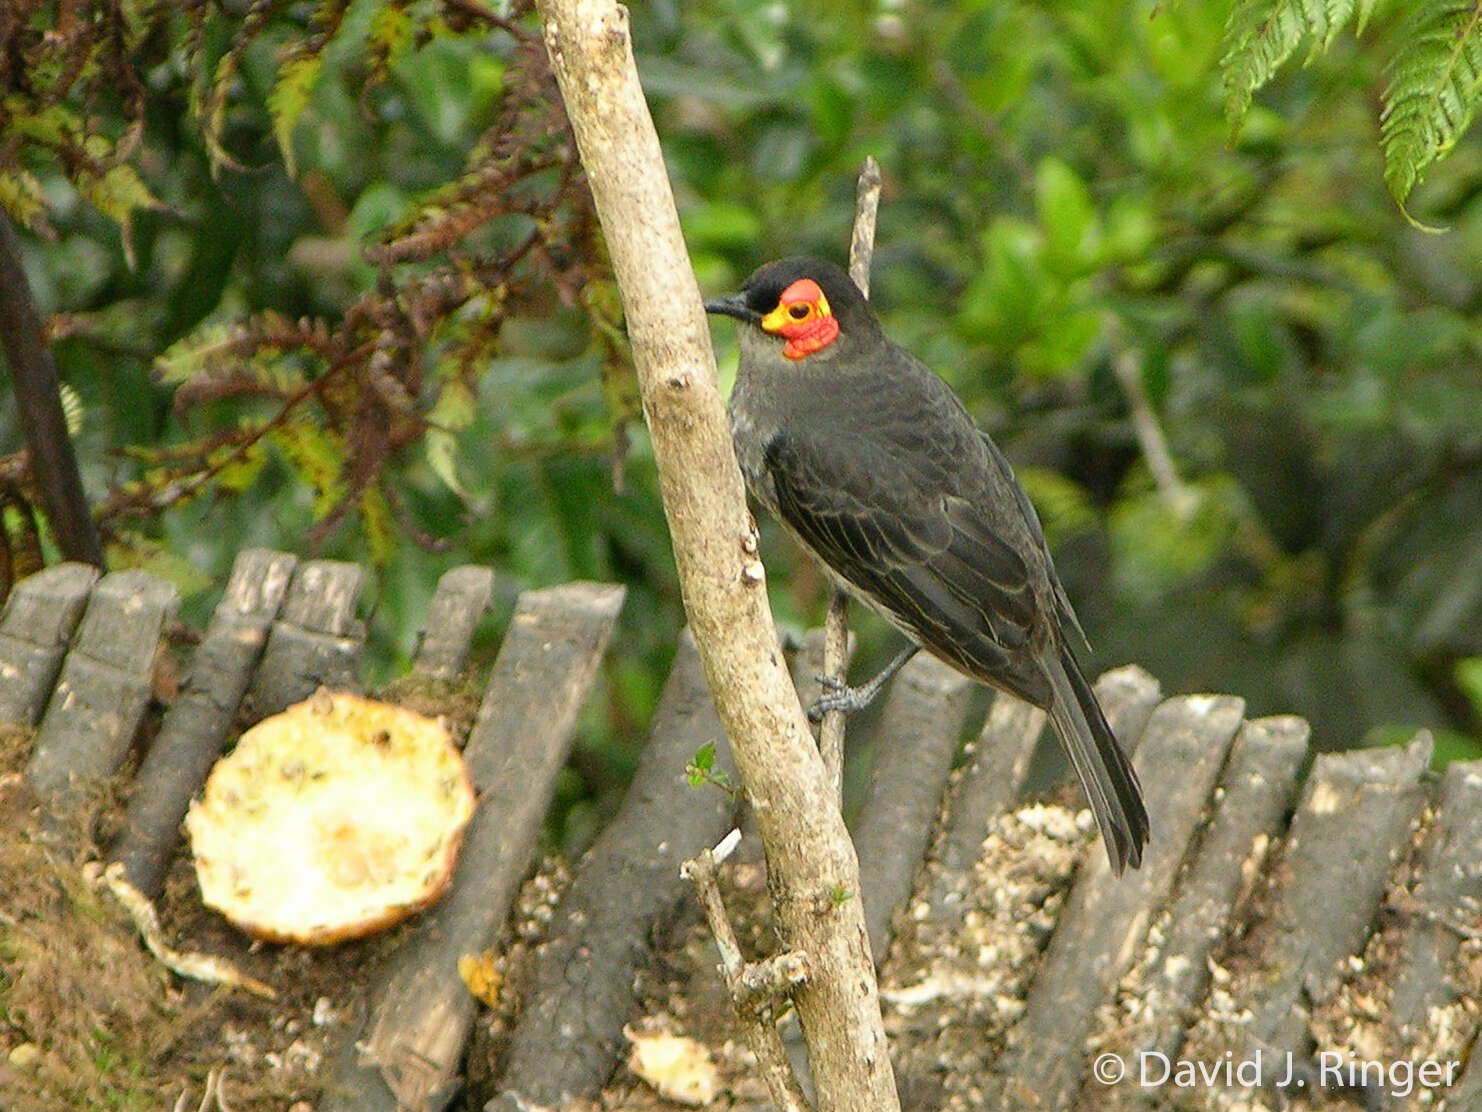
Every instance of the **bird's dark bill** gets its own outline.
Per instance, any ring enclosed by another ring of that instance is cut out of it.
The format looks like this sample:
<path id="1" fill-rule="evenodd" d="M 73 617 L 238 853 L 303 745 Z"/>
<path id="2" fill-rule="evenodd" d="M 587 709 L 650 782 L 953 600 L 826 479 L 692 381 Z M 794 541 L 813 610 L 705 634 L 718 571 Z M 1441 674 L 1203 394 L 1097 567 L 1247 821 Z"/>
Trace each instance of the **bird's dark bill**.
<path id="1" fill-rule="evenodd" d="M 730 295 L 706 301 L 703 306 L 708 313 L 726 315 L 747 323 L 758 323 L 762 315 L 749 306 L 744 292 Z"/>

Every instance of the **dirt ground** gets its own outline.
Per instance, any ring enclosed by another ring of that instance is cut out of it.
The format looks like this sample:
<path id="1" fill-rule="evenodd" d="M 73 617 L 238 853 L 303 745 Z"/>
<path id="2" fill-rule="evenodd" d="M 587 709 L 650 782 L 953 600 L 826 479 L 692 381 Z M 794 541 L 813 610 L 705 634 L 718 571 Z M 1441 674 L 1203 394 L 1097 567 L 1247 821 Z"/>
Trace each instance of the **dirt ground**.
<path id="1" fill-rule="evenodd" d="M 383 955 L 395 947 L 410 923 L 363 940 L 316 948 L 256 942 L 202 904 L 188 850 L 178 852 L 156 907 L 164 940 L 173 950 L 216 957 L 275 992 L 271 999 L 239 987 L 204 984 L 175 975 L 147 951 L 131 918 L 98 878 L 101 848 L 110 845 L 123 823 L 131 766 L 68 832 L 43 831 L 35 801 L 21 775 L 34 744 L 31 732 L 0 723 L 0 1112 L 72 1112 L 76 1110 L 198 1110 L 205 1112 L 310 1112 L 321 1093 L 330 1062 Z M 476 695 L 450 684 L 429 691 L 423 681 L 383 693 L 389 700 L 447 718 L 454 737 L 465 736 L 477 707 Z"/>
<path id="2" fill-rule="evenodd" d="M 175 950 L 214 955 L 276 990 L 275 998 L 186 980 L 167 970 L 145 949 L 129 916 L 96 879 L 99 850 L 116 835 L 126 801 L 121 789 L 96 800 L 90 828 L 58 841 L 42 829 L 21 773 L 33 743 L 28 731 L 0 726 L 0 1112 L 69 1112 L 76 1109 L 203 1112 L 311 1112 L 375 969 L 412 924 L 357 942 L 316 949 L 254 942 L 202 905 L 187 852 L 179 853 L 158 906 L 163 935 Z M 1084 816 L 1066 807 L 1030 806 L 1002 819 L 974 869 L 951 877 L 926 869 L 882 974 L 882 995 L 905 1107 L 929 1111 L 980 1108 L 990 1066 L 1018 1014 L 1090 834 Z M 681 1053 L 709 1073 L 714 1109 L 761 1109 L 767 1101 L 750 1053 L 735 1035 L 707 930 L 694 923 L 684 926 L 639 980 L 643 1002 L 631 1034 L 688 1036 Z M 544 931 L 568 878 L 563 863 L 550 861 L 527 883 L 497 950 L 485 958 L 490 1006 L 480 1009 L 468 1060 L 469 1085 L 454 1109 L 478 1109 L 487 1096 Z M 1380 930 L 1340 994 L 1314 1020 L 1322 1043 L 1377 1060 L 1393 1052 L 1384 1025 L 1384 986 L 1393 967 L 1393 931 Z M 1437 1021 L 1424 1048 L 1438 1056 L 1464 1057 L 1476 1029 L 1482 990 L 1482 942 L 1465 944 L 1454 977 L 1474 989 Z M 759 955 L 774 949 L 763 869 L 742 859 L 724 874 L 727 902 L 744 945 Z M 1217 956 L 1216 987 L 1192 1042 L 1217 1058 L 1238 1015 L 1230 989 L 1261 970 L 1242 966 L 1238 941 Z M 574 1112 L 675 1112 L 683 1108 L 625 1064 L 598 1101 L 571 1106 Z M 1212 1088 L 1163 1103 L 1168 1108 L 1264 1110 L 1261 1096 Z M 1364 1108 L 1364 1094 L 1334 1094 L 1286 1108 Z M 1409 887 L 1399 875 L 1383 925 L 1396 923 Z M 1135 966 L 1117 994 L 1123 1004 L 1140 999 Z M 1243 912 L 1257 923 L 1262 915 L 1259 891 Z M 1112 1028 L 1130 1022 L 1120 1006 L 1106 1013 Z"/>
<path id="3" fill-rule="evenodd" d="M 79 843 L 66 850 L 44 835 L 20 772 L 31 749 L 28 733 L 0 726 L 0 1106 L 8 1112 L 61 1112 L 74 1109 L 139 1110 L 226 1108 L 239 1112 L 308 1112 L 318 1094 L 322 1066 L 377 955 L 394 940 L 394 933 L 321 951 L 254 943 L 201 904 L 192 870 L 184 853 L 172 868 L 159 909 L 164 934 L 174 948 L 216 955 L 277 990 L 271 1001 L 244 990 L 185 981 L 162 967 L 144 948 L 129 916 L 87 867 L 116 830 L 122 813 L 120 794 L 98 801 L 96 824 Z"/>

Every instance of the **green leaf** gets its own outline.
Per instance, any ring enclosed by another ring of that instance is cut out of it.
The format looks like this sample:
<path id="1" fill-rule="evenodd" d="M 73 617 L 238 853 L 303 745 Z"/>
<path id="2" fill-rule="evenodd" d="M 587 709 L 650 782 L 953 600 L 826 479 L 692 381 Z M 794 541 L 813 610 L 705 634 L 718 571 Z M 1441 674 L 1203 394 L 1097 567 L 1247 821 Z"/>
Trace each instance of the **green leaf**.
<path id="1" fill-rule="evenodd" d="M 132 237 L 132 217 L 138 209 L 160 210 L 166 208 L 153 195 L 132 166 L 121 164 L 110 167 L 100 175 L 78 181 L 79 191 L 104 214 L 115 222 L 120 230 L 125 258 L 130 270 L 135 264 Z"/>
<path id="2" fill-rule="evenodd" d="M 386 3 L 378 5 L 371 17 L 367 31 L 367 45 L 382 55 L 387 66 L 395 64 L 412 44 L 417 28 L 410 12 L 400 4 Z"/>
<path id="3" fill-rule="evenodd" d="M 386 568 L 395 550 L 396 528 L 390 507 L 383 492 L 379 488 L 371 487 L 361 496 L 359 504 L 363 526 L 363 533 L 368 543 L 369 556 L 373 565 L 378 568 Z"/>
<path id="4" fill-rule="evenodd" d="M 468 501 L 471 497 L 459 478 L 457 471 L 457 438 L 445 428 L 433 426 L 428 429 L 424 437 L 424 456 L 431 470 L 444 484 L 447 488 Z"/>
<path id="5" fill-rule="evenodd" d="M 1045 261 L 1051 271 L 1069 277 L 1079 276 L 1095 268 L 1100 249 L 1100 228 L 1095 205 L 1085 184 L 1069 165 L 1057 158 L 1049 157 L 1041 161 L 1036 174 L 1036 203 L 1040 221 L 1045 230 Z"/>
<path id="6" fill-rule="evenodd" d="M 34 175 L 22 168 L 12 168 L 0 174 L 0 208 L 7 212 L 16 223 L 30 230 L 39 227 L 47 209 L 46 199 L 42 185 Z"/>
<path id="7" fill-rule="evenodd" d="M 709 784 L 716 786 L 729 793 L 734 793 L 735 789 L 728 772 L 723 768 L 716 767 L 716 746 L 714 742 L 707 742 L 697 750 L 686 768 L 687 781 L 691 787 L 697 788 Z"/>
<path id="8" fill-rule="evenodd" d="M 234 450 L 226 450 L 226 456 L 236 456 L 217 471 L 215 481 L 218 487 L 228 493 L 237 494 L 249 489 L 260 476 L 269 457 L 261 440 L 256 440 L 238 453 Z M 244 431 L 253 429 L 257 422 L 244 420 L 238 424 Z M 213 465 L 219 461 L 213 456 Z"/>
<path id="9" fill-rule="evenodd" d="M 289 177 L 296 177 L 296 166 L 292 142 L 292 132 L 308 102 L 309 96 L 319 79 L 322 67 L 322 56 L 317 53 L 295 56 L 281 68 L 266 101 L 273 123 L 273 130 Z"/>
<path id="10" fill-rule="evenodd" d="M 1033 466 L 1017 467 L 1016 472 L 1038 513 L 1048 542 L 1052 549 L 1073 536 L 1093 530 L 1096 526 L 1097 516 L 1086 491 L 1079 483 L 1050 468 Z"/>
<path id="11" fill-rule="evenodd" d="M 13 94 L 0 101 L 0 117 L 4 117 L 7 132 L 15 137 L 32 140 L 42 145 L 53 147 L 67 146 L 83 130 L 78 117 L 63 104 L 51 104 L 37 111 L 31 111 L 31 101 L 18 94 Z"/>
<path id="12" fill-rule="evenodd" d="M 230 354 L 235 334 L 234 328 L 224 322 L 205 325 L 174 343 L 155 359 L 154 368 L 158 381 L 164 385 L 180 385 L 209 370 L 216 361 Z"/>
<path id="13" fill-rule="evenodd" d="M 735 248 L 747 246 L 763 239 L 764 232 L 761 222 L 753 209 L 733 202 L 719 201 L 688 206 L 680 217 L 686 241 L 693 248 Z"/>
<path id="14" fill-rule="evenodd" d="M 1239 127 L 1255 93 L 1265 86 L 1304 41 L 1311 38 L 1308 63 L 1330 46 L 1339 31 L 1358 13 L 1355 0 L 1239 0 L 1230 17 L 1225 38 L 1226 50 L 1221 62 L 1226 93 L 1226 113 L 1233 130 Z M 1366 19 L 1373 0 L 1365 0 L 1362 18 Z"/>
<path id="15" fill-rule="evenodd" d="M 1183 518 L 1162 492 L 1151 488 L 1121 496 L 1110 513 L 1109 524 L 1119 588 L 1130 598 L 1145 603 L 1167 596 L 1171 590 L 1188 584 L 1226 552 L 1234 538 L 1239 519 L 1241 493 L 1232 481 L 1224 477 L 1214 477 L 1187 484 L 1199 499 L 1192 517 Z"/>
<path id="16" fill-rule="evenodd" d="M 1426 6 L 1411 23 L 1390 70 L 1390 82 L 1382 97 L 1381 134 L 1385 160 L 1385 180 L 1401 209 L 1431 164 L 1447 154 L 1471 123 L 1482 83 L 1482 1 L 1443 0 Z"/>
<path id="17" fill-rule="evenodd" d="M 274 428 L 271 438 L 293 465 L 296 471 L 314 493 L 311 512 L 315 522 L 324 520 L 339 506 L 346 493 L 342 476 L 345 456 L 343 443 L 335 433 L 301 421 L 291 421 Z"/>
<path id="18" fill-rule="evenodd" d="M 108 547 L 108 567 L 113 570 L 136 569 L 146 571 L 175 585 L 182 597 L 189 598 L 208 590 L 214 585 L 213 579 L 185 558 L 170 551 L 159 542 L 134 531 L 124 531 Z"/>
<path id="19" fill-rule="evenodd" d="M 1482 716 L 1482 657 L 1473 657 L 1460 660 L 1456 663 L 1454 672 L 1457 684 L 1472 704 L 1479 716 Z"/>
<path id="20" fill-rule="evenodd" d="M 1020 220 L 1004 217 L 993 221 L 984 238 L 984 262 L 982 270 L 969 284 L 961 300 L 963 323 L 973 337 L 1002 349 L 1008 349 L 1022 342 L 1033 334 L 1049 294 L 1043 263 L 1043 239 L 1038 229 Z"/>

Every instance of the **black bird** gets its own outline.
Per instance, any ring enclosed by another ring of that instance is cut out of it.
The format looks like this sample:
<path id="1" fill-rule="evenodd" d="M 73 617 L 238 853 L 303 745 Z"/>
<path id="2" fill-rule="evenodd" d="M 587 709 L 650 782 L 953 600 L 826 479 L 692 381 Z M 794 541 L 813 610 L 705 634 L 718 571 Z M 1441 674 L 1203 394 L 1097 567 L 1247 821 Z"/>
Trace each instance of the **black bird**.
<path id="1" fill-rule="evenodd" d="M 763 266 L 734 295 L 706 302 L 706 309 L 739 321 L 740 363 L 729 407 L 735 448 L 748 487 L 848 593 L 870 605 L 909 637 L 914 645 L 872 683 L 824 696 L 824 707 L 854 709 L 920 647 L 969 676 L 1047 710 L 1089 800 L 1115 873 L 1140 864 L 1150 828 L 1140 786 L 1067 642 L 1067 629 L 1085 638 L 1053 566 L 1036 513 L 1005 458 L 940 377 L 885 336 L 869 304 L 845 272 L 821 258 L 789 258 Z"/>

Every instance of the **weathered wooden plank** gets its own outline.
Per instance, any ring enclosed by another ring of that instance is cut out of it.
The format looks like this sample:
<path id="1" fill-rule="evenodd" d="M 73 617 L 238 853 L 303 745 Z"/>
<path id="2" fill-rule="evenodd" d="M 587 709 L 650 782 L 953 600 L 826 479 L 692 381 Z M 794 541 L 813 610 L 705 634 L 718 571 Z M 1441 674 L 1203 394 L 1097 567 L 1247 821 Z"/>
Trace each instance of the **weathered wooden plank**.
<path id="1" fill-rule="evenodd" d="M 651 956 L 650 946 L 694 905 L 690 886 L 679 877 L 679 864 L 720 840 L 732 821 L 733 801 L 717 787 L 689 788 L 684 770 L 698 748 L 708 742 L 716 744 L 716 765 L 734 777 L 724 730 L 718 718 L 692 637 L 685 631 L 655 717 L 650 737 L 623 806 L 582 861 L 552 924 L 549 940 L 541 949 L 530 999 L 512 1035 L 499 1095 L 486 1106 L 487 1112 L 564 1104 L 573 1099 L 595 1097 L 615 1069 L 623 1046 L 622 1027 L 631 1020 L 637 1002 L 635 976 Z"/>
<path id="2" fill-rule="evenodd" d="M 360 691 L 359 665 L 365 631 L 356 614 L 364 573 L 358 565 L 336 561 L 316 560 L 298 566 L 278 619 L 274 622 L 245 699 L 251 717 L 261 720 L 309 697 L 321 686 L 344 691 Z"/>
<path id="3" fill-rule="evenodd" d="M 248 549 L 238 554 L 227 588 L 183 678 L 179 696 L 165 717 L 158 734 L 140 766 L 123 831 L 112 851 L 112 859 L 123 864 L 128 881 L 150 900 L 158 895 L 179 839 L 180 825 L 192 797 L 201 787 L 228 738 L 241 701 L 267 640 L 268 632 L 285 599 L 297 561 L 294 556 L 262 549 Z"/>
<path id="4" fill-rule="evenodd" d="M 1297 790 L 1297 775 L 1307 754 L 1310 729 L 1303 719 L 1284 715 L 1247 722 L 1240 729 L 1216 793 L 1217 807 L 1176 895 L 1152 933 L 1159 943 L 1128 979 L 1133 987 L 1114 1010 L 1097 1043 L 1103 1051 L 1116 1052 L 1124 1063 L 1137 1063 L 1144 1051 L 1175 1058 L 1189 1023 L 1208 986 L 1210 957 L 1232 921 L 1232 908 L 1252 877 L 1259 874 Z M 1077 1108 L 1163 1107 L 1167 1093 L 1156 1086 L 1106 1085 L 1092 1081 L 1084 1089 Z"/>
<path id="5" fill-rule="evenodd" d="M 977 858 L 994 819 L 1010 807 L 1020 795 L 1047 718 L 1045 712 L 1006 693 L 995 693 L 980 734 L 969 746 L 964 764 L 955 772 L 948 791 L 944 825 L 936 849 L 937 859 L 948 869 L 968 869 Z"/>
<path id="6" fill-rule="evenodd" d="M 70 562 L 47 568 L 19 582 L 10 594 L 0 617 L 0 721 L 34 726 L 45 709 L 75 627 L 84 610 L 89 593 L 101 573 L 89 564 Z"/>
<path id="7" fill-rule="evenodd" d="M 1261 965 L 1273 976 L 1257 979 L 1258 994 L 1245 1002 L 1252 1012 L 1250 1034 L 1264 1044 L 1300 1053 L 1307 1049 L 1309 1005 L 1326 999 L 1340 982 L 1339 961 L 1362 951 L 1393 867 L 1408 844 L 1411 827 L 1426 799 L 1421 778 L 1429 766 L 1432 746 L 1428 733 L 1402 749 L 1360 750 L 1318 757 L 1292 824 L 1278 876 L 1283 881 Z"/>
<path id="8" fill-rule="evenodd" d="M 935 658 L 920 653 L 903 668 L 891 685 L 875 740 L 875 757 L 869 790 L 854 832 L 869 941 L 877 965 L 882 961 L 890 941 L 892 915 L 908 898 L 931 836 L 967 712 L 974 682 Z"/>
<path id="9" fill-rule="evenodd" d="M 1410 846 L 1412 827 L 1426 799 L 1421 779 L 1430 764 L 1430 734 L 1423 732 L 1406 748 L 1369 749 L 1320 755 L 1314 763 L 1280 857 L 1268 872 L 1271 888 L 1258 899 L 1269 912 L 1256 923 L 1224 971 L 1218 1005 L 1205 1008 L 1182 1053 L 1206 1061 L 1228 1053 L 1234 1061 L 1251 1063 L 1228 1098 L 1280 1084 L 1293 1063 L 1300 1087 L 1317 1085 L 1317 1071 L 1301 1071 L 1315 1049 L 1311 1028 L 1313 1010 L 1329 1001 L 1344 981 L 1348 958 L 1362 954 L 1394 867 Z"/>
<path id="10" fill-rule="evenodd" d="M 479 806 L 466 834 L 450 895 L 429 914 L 376 983 L 366 1025 L 351 1033 L 320 1107 L 327 1112 L 390 1112 L 398 1107 L 441 1109 L 457 1089 L 456 1074 L 474 1012 L 474 999 L 457 974 L 457 958 L 488 948 L 508 912 L 526 870 L 580 711 L 624 599 L 621 586 L 576 583 L 521 595 L 465 752 L 479 795 Z"/>
<path id="11" fill-rule="evenodd" d="M 934 854 L 947 869 L 966 869 L 975 862 L 994 819 L 1013 805 L 1022 792 L 1029 766 L 1044 728 L 1046 714 L 1004 693 L 997 693 L 978 738 L 961 769 L 954 775 L 943 830 Z M 1134 753 L 1145 726 L 1160 697 L 1158 682 L 1140 667 L 1126 666 L 1106 672 L 1094 686 L 1115 734 L 1128 754 Z"/>
<path id="12" fill-rule="evenodd" d="M 141 722 L 151 694 L 152 674 L 163 628 L 179 609 L 176 587 L 142 571 L 132 570 L 107 574 L 94 587 L 81 620 L 74 646 L 67 656 L 39 727 L 36 747 L 27 769 L 27 778 L 46 808 L 57 816 L 68 813 L 111 776 L 126 755 Z"/>
<path id="13" fill-rule="evenodd" d="M 1477 1049 L 1474 1043 L 1471 1052 L 1468 1056 L 1461 1075 L 1456 1084 L 1446 1092 L 1444 1108 L 1458 1112 L 1474 1112 L 1478 1109 L 1482 1109 L 1482 1054 L 1477 1053 Z"/>
<path id="14" fill-rule="evenodd" d="M 479 622 L 488 608 L 494 585 L 494 574 L 489 568 L 466 565 L 449 570 L 441 577 L 425 618 L 413 666 L 415 672 L 438 679 L 449 680 L 456 678 L 466 666 L 470 647 Z"/>
<path id="15" fill-rule="evenodd" d="M 1428 1030 L 1431 1011 L 1454 1004 L 1459 995 L 1451 971 L 1465 933 L 1472 931 L 1482 914 L 1482 761 L 1450 763 L 1441 785 L 1435 817 L 1422 851 L 1420 874 L 1412 893 L 1413 905 L 1402 909 L 1405 925 L 1400 938 L 1401 965 L 1393 981 L 1388 1020 L 1402 1046 L 1414 1046 L 1418 1035 Z"/>
<path id="16" fill-rule="evenodd" d="M 1001 1078 L 993 1108 L 1068 1108 L 1080 1086 L 1087 1041 L 1093 1027 L 1096 1008 L 1107 999 L 1136 956 L 1151 918 L 1163 907 L 1191 841 L 1202 822 L 1204 810 L 1241 723 L 1243 700 L 1222 696 L 1185 696 L 1168 700 L 1155 710 L 1138 745 L 1135 763 L 1146 797 L 1153 834 L 1140 868 L 1113 878 L 1105 855 L 1097 848 L 1083 865 L 1055 931 L 1043 965 L 1032 986 L 1024 1017 L 1009 1033 L 1008 1048 L 995 1069 Z"/>

